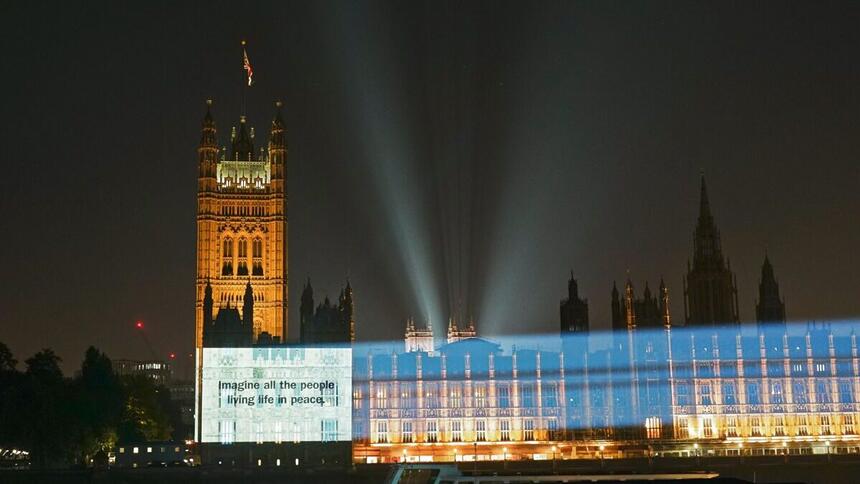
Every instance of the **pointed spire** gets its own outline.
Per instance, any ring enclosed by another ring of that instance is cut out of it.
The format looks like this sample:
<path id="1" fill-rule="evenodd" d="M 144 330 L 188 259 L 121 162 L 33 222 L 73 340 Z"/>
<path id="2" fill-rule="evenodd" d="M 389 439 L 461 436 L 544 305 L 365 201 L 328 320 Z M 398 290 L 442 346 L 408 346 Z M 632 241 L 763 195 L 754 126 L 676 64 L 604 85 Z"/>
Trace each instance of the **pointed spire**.
<path id="1" fill-rule="evenodd" d="M 254 148 L 253 139 L 250 133 L 247 125 L 245 116 L 240 116 L 240 124 L 236 134 L 232 142 L 232 153 L 237 161 L 257 161 L 257 154 Z"/>
<path id="2" fill-rule="evenodd" d="M 704 173 L 701 173 L 700 203 L 699 220 L 708 219 L 712 218 L 707 191 L 706 183 Z"/>

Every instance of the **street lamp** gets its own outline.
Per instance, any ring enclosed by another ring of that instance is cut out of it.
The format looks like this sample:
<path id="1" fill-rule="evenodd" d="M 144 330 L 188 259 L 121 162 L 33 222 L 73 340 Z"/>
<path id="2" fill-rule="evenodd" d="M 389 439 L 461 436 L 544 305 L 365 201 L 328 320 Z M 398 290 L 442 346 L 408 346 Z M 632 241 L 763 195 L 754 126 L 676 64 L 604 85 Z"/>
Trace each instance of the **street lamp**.
<path id="1" fill-rule="evenodd" d="M 602 444 L 600 444 L 599 447 L 599 458 L 600 456 L 601 467 L 605 466 L 604 465 L 604 454 L 605 446 Z"/>
<path id="2" fill-rule="evenodd" d="M 555 474 L 556 470 L 556 454 L 557 450 L 558 450 L 556 445 L 552 445 L 552 463 L 553 471 Z"/>
<path id="3" fill-rule="evenodd" d="M 506 470 L 507 461 L 507 457 L 508 449 L 509 448 L 505 447 L 503 449 L 503 466 Z"/>

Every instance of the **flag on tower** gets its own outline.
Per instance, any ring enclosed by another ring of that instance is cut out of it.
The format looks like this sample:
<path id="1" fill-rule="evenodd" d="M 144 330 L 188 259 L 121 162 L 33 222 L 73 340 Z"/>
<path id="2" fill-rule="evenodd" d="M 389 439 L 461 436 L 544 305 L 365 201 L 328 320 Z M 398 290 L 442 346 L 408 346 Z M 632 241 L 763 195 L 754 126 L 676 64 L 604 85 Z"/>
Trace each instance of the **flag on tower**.
<path id="1" fill-rule="evenodd" d="M 247 79 L 248 86 L 252 86 L 252 79 L 253 73 L 252 68 L 246 50 L 243 46 L 243 68 L 247 73 Z M 244 41 L 243 44 L 244 46 Z"/>

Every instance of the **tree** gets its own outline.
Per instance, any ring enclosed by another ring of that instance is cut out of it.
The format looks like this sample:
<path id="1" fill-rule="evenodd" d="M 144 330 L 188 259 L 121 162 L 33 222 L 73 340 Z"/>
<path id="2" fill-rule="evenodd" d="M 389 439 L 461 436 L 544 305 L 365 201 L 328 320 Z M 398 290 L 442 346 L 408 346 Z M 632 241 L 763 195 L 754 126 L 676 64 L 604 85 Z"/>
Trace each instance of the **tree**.
<path id="1" fill-rule="evenodd" d="M 150 440 L 164 440 L 169 439 L 172 431 L 167 411 L 162 404 L 162 394 L 169 392 L 164 386 L 156 386 L 151 379 L 144 375 L 132 375 L 124 378 L 123 383 L 125 398 L 123 412 L 118 428 L 117 434 L 119 442 L 138 442 Z"/>
<path id="2" fill-rule="evenodd" d="M 0 343 L 0 372 L 14 372 L 18 370 L 16 370 L 17 362 L 8 346 L 1 342 Z"/>
<path id="3" fill-rule="evenodd" d="M 17 403 L 16 413 L 20 426 L 19 433 L 21 445 L 30 450 L 31 462 L 35 467 L 44 467 L 58 465 L 66 460 L 72 448 L 70 433 L 66 431 L 73 420 L 69 411 L 68 384 L 63 376 L 59 366 L 60 358 L 50 349 L 44 349 L 27 360 L 20 400 Z"/>
<path id="4" fill-rule="evenodd" d="M 76 449 L 83 464 L 87 463 L 90 457 L 100 450 L 110 451 L 116 441 L 116 430 L 123 411 L 123 389 L 118 378 L 114 373 L 110 359 L 103 353 L 93 347 L 89 347 L 86 351 L 80 374 L 73 382 L 71 391 L 73 400 L 74 426 Z"/>
<path id="5" fill-rule="evenodd" d="M 18 447 L 20 440 L 20 418 L 15 414 L 21 403 L 21 391 L 23 375 L 16 369 L 17 363 L 8 347 L 0 341 L 0 446 Z"/>

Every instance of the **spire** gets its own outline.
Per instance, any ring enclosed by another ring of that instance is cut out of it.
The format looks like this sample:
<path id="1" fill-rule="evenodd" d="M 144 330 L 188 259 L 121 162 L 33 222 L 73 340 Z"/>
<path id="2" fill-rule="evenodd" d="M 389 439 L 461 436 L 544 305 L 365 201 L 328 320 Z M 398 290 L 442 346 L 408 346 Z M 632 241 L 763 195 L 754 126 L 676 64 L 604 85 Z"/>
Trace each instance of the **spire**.
<path id="1" fill-rule="evenodd" d="M 578 283 L 574 277 L 572 269 L 570 272 L 570 278 L 568 284 L 569 300 L 574 301 L 578 299 Z"/>
<path id="2" fill-rule="evenodd" d="M 232 141 L 232 153 L 236 160 L 237 161 L 257 161 L 257 155 L 254 148 L 253 139 L 247 125 L 245 116 L 240 116 L 240 124 L 235 137 Z"/>
<path id="3" fill-rule="evenodd" d="M 200 145 L 201 148 L 213 148 L 217 149 L 216 130 L 216 126 L 211 112 L 212 100 L 208 99 L 206 102 L 206 113 L 205 113 L 202 125 L 202 133 Z"/>
<path id="4" fill-rule="evenodd" d="M 214 301 L 213 300 L 213 293 L 212 288 L 208 279 L 204 290 L 203 309 L 203 321 L 204 327 L 208 327 L 212 323 Z"/>
<path id="5" fill-rule="evenodd" d="M 784 323 L 786 319 L 785 312 L 785 305 L 780 296 L 779 286 L 774 274 L 774 270 L 766 253 L 761 270 L 761 275 L 756 312 L 759 324 L 778 323 Z"/>
<path id="6" fill-rule="evenodd" d="M 246 285 L 245 292 L 243 300 L 243 320 L 244 324 L 248 326 L 253 327 L 253 311 L 254 301 L 253 290 L 249 279 Z"/>
<path id="7" fill-rule="evenodd" d="M 706 182 L 703 172 L 701 175 L 700 202 L 699 221 L 708 220 L 712 219 L 707 191 Z"/>

